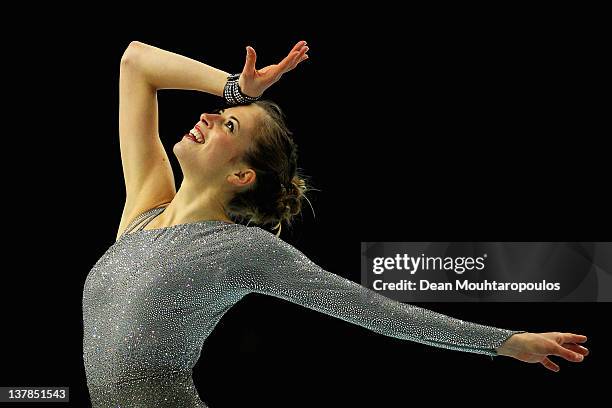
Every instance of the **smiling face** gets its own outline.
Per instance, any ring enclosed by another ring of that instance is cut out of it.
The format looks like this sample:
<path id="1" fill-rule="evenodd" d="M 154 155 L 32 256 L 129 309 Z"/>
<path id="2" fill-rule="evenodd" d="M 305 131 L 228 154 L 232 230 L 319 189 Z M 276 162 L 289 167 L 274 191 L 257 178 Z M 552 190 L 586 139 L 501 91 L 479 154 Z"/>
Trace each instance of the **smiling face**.
<path id="1" fill-rule="evenodd" d="M 179 162 L 185 179 L 192 184 L 205 186 L 214 183 L 223 187 L 229 182 L 239 187 L 241 183 L 235 184 L 234 178 L 229 176 L 238 172 L 247 170 L 248 166 L 240 162 L 245 151 L 250 147 L 257 129 L 265 113 L 262 108 L 253 104 L 251 105 L 233 107 L 210 114 L 206 113 L 202 114 L 199 120 L 194 126 L 174 147 L 173 151 Z"/>

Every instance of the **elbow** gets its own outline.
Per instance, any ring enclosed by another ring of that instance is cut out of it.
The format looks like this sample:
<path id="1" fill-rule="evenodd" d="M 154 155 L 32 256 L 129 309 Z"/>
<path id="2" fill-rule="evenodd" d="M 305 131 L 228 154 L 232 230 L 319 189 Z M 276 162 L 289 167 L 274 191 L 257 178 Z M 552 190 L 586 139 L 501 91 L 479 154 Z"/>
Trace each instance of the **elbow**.
<path id="1" fill-rule="evenodd" d="M 138 41 L 131 41 L 127 48 L 125 50 L 121 58 L 121 69 L 130 68 L 137 66 L 139 57 L 145 45 Z"/>

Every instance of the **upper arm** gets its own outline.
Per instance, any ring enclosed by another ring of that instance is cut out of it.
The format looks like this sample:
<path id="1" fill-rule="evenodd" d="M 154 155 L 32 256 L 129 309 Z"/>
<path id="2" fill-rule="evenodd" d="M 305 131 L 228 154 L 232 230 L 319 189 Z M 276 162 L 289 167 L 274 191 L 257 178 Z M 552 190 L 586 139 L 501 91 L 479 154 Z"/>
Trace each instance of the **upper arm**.
<path id="1" fill-rule="evenodd" d="M 173 172 L 166 152 L 159 136 L 158 125 L 158 114 L 157 91 L 147 82 L 138 65 L 138 55 L 143 44 L 132 42 L 121 58 L 120 76 L 119 109 L 119 130 L 121 157 L 126 191 L 126 200 L 119 229 L 118 236 L 122 233 L 132 219 L 142 212 L 171 201 L 175 195 L 176 191 Z"/>

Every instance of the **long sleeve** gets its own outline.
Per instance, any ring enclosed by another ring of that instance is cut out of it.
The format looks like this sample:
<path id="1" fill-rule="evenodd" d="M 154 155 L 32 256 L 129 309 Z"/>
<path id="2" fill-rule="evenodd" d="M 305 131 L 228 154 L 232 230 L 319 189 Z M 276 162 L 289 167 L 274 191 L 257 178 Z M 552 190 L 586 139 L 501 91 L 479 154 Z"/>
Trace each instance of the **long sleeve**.
<path id="1" fill-rule="evenodd" d="M 271 295 L 363 327 L 383 335 L 412 341 L 438 347 L 493 356 L 497 355 L 495 349 L 512 335 L 520 332 L 482 325 L 457 319 L 426 309 L 393 300 L 359 284 L 327 271 L 318 266 L 300 251 L 267 231 L 257 228 L 258 233 L 251 236 L 247 242 L 241 243 L 239 253 L 242 285 L 250 292 Z"/>

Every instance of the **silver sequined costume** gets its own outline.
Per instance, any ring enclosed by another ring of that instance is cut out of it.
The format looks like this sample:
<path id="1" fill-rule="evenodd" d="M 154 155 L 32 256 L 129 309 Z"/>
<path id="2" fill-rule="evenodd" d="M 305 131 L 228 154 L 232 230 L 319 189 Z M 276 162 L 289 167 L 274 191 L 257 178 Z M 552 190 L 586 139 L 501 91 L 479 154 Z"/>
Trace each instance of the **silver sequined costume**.
<path id="1" fill-rule="evenodd" d="M 88 387 L 93 407 L 207 407 L 199 397 L 191 376 L 204 342 L 224 313 L 246 295 L 253 292 L 271 295 L 364 327 L 381 334 L 440 347 L 495 356 L 495 348 L 516 332 L 463 321 L 425 309 L 392 300 L 358 284 L 322 269 L 298 250 L 264 229 L 221 221 L 203 221 L 144 231 L 144 226 L 163 211 L 163 207 L 148 211 L 133 221 L 126 231 L 101 257 L 87 276 L 83 292 L 84 358 Z"/>

